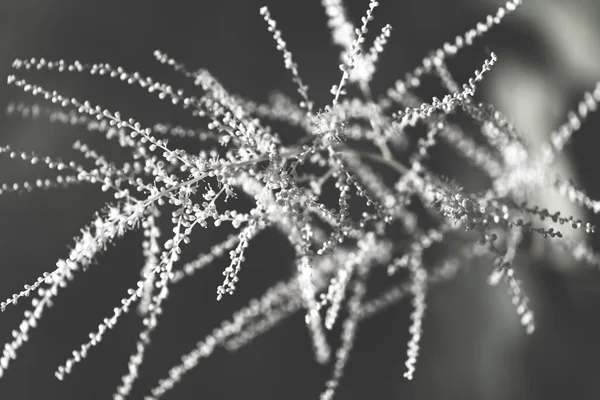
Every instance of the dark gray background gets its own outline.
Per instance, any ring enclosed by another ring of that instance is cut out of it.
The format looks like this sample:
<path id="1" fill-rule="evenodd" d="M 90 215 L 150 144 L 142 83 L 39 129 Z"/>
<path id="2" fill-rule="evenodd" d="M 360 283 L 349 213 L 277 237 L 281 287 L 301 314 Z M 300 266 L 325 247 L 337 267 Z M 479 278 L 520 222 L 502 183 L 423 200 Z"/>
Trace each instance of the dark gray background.
<path id="1" fill-rule="evenodd" d="M 538 331 L 531 337 L 524 336 L 504 287 L 490 288 L 484 283 L 489 265 L 474 265 L 454 280 L 433 289 L 429 298 L 421 354 L 413 383 L 403 378 L 410 308 L 407 300 L 363 325 L 336 399 L 594 399 L 600 394 L 600 281 L 595 274 L 578 272 L 576 264 L 558 268 L 545 256 L 520 268 L 538 320 Z M 152 51 L 160 48 L 192 68 L 207 67 L 228 89 L 263 102 L 274 88 L 295 95 L 291 79 L 257 9 L 266 3 L 279 24 L 318 105 L 327 102 L 331 85 L 339 80 L 337 49 L 330 43 L 325 14 L 317 0 L 109 1 L 4 0 L 0 6 L 0 75 L 7 77 L 16 56 L 112 63 L 181 85 L 182 79 L 153 60 Z M 58 298 L 0 383 L 0 399 L 109 399 L 124 373 L 141 324 L 135 314 L 127 316 L 62 384 L 52 376 L 55 369 L 117 303 L 136 278 L 142 261 L 139 234 L 131 234 L 99 259 L 99 266 L 78 277 Z M 489 48 L 499 55 L 498 71 L 484 85 L 481 98 L 496 99 L 535 80 L 541 92 L 527 103 L 545 119 L 539 126 L 556 126 L 581 93 L 600 78 L 597 21 L 600 7 L 594 1 L 531 1 L 526 3 L 519 15 L 511 18 L 453 64 L 458 77 L 466 78 L 478 66 Z M 329 375 L 329 369 L 315 365 L 300 314 L 233 355 L 221 351 L 203 362 L 166 399 L 233 399 L 241 396 L 260 399 L 316 399 Z M 179 287 L 168 301 L 131 398 L 140 399 L 194 343 L 251 297 L 260 295 L 269 284 L 291 274 L 290 252 L 283 238 L 266 234 L 261 245 L 250 249 L 237 294 L 217 304 L 215 297 L 221 265 L 215 265 Z M 0 297 L 6 297 L 53 266 L 57 258 L 66 256 L 72 238 L 106 199 L 94 188 L 81 187 L 0 197 Z M 387 22 L 395 27 L 373 85 L 376 94 L 413 67 L 429 50 L 465 31 L 494 9 L 494 1 L 422 0 L 383 0 L 375 13 L 374 32 Z M 30 80 L 137 118 L 146 125 L 161 121 L 191 122 L 182 112 L 134 88 L 96 78 L 68 74 L 28 73 Z M 65 158 L 78 131 L 37 121 L 0 117 L 0 142 Z M 594 197 L 599 198 L 596 128 L 599 119 L 594 117 L 570 147 L 572 172 Z M 0 182 L 30 180 L 43 171 L 0 159 Z M 26 306 L 22 303 L 0 315 L 0 344 L 8 341 Z M 13 100 L 33 101 L 18 90 L 3 83 L 0 87 L 0 108 Z M 352 20 L 358 21 L 369 1 L 347 1 Z M 203 233 L 195 237 L 193 253 L 209 247 L 213 238 Z"/>

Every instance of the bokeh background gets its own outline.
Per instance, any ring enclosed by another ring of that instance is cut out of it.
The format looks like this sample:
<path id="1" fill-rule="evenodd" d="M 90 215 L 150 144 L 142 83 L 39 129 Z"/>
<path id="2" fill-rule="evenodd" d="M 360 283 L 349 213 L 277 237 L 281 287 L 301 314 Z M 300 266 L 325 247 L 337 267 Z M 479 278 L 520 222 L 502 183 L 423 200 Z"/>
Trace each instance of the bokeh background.
<path id="1" fill-rule="evenodd" d="M 504 287 L 490 288 L 484 283 L 490 266 L 473 263 L 451 281 L 436 286 L 430 293 L 417 375 L 412 383 L 402 379 L 411 307 L 407 300 L 363 324 L 336 399 L 597 399 L 600 393 L 600 272 L 587 270 L 547 247 L 533 259 L 521 263 L 519 269 L 538 321 L 535 335 L 525 336 Z M 295 89 L 258 10 L 268 4 L 318 105 L 329 101 L 329 87 L 339 79 L 338 50 L 330 42 L 326 19 L 319 0 L 229 0 L 163 1 L 3 0 L 0 5 L 0 77 L 10 75 L 12 59 L 30 57 L 109 63 L 181 85 L 182 79 L 155 62 L 151 52 L 159 48 L 191 67 L 207 67 L 228 89 L 263 102 L 275 88 L 294 96 Z M 534 145 L 542 143 L 580 98 L 600 77 L 600 3 L 596 0 L 525 0 L 521 9 L 451 64 L 458 77 L 468 77 L 492 49 L 500 59 L 477 97 L 494 103 L 520 127 Z M 132 233 L 98 259 L 99 265 L 82 274 L 60 295 L 0 383 L 1 399 L 109 399 L 124 373 L 141 324 L 134 312 L 126 317 L 64 382 L 57 382 L 52 373 L 112 309 L 137 278 L 142 259 L 140 234 Z M 266 399 L 316 399 L 329 375 L 329 368 L 315 365 L 301 315 L 297 315 L 232 355 L 221 350 L 203 362 L 165 399 L 230 399 L 244 397 Z M 201 338 L 250 298 L 259 295 L 271 284 L 291 274 L 290 251 L 284 238 L 266 233 L 261 246 L 251 247 L 236 295 L 217 304 L 214 293 L 220 279 L 220 265 L 209 268 L 171 292 L 131 398 L 139 399 Z M 94 188 L 84 187 L 0 196 L 0 297 L 5 298 L 53 267 L 57 258 L 65 257 L 72 239 L 107 198 Z M 381 0 L 371 32 L 390 22 L 393 34 L 381 59 L 372 90 L 378 94 L 413 67 L 433 48 L 474 26 L 501 3 L 494 0 Z M 31 81 L 132 116 L 147 125 L 163 121 L 193 123 L 184 113 L 130 86 L 82 75 L 47 73 L 26 73 Z M 50 155 L 68 157 L 72 141 L 87 133 L 47 122 L 0 116 L 0 142 Z M 600 198 L 598 147 L 599 116 L 594 116 L 574 139 L 557 168 L 587 189 L 593 198 Z M 0 182 L 17 182 L 36 178 L 45 172 L 10 160 L 0 160 Z M 26 306 L 21 303 L 0 315 L 0 344 L 8 341 Z M 598 224 L 599 220 L 559 200 L 552 192 L 539 194 L 539 204 L 582 216 Z M 4 83 L 0 84 L 0 109 L 12 101 L 39 102 Z M 449 161 L 454 154 L 439 154 L 441 163 L 454 165 L 447 174 L 469 181 L 470 170 Z M 368 0 L 347 0 L 348 13 L 355 22 L 362 16 Z M 203 232 L 192 243 L 198 253 L 215 241 Z M 597 236 L 581 239 L 598 243 Z"/>

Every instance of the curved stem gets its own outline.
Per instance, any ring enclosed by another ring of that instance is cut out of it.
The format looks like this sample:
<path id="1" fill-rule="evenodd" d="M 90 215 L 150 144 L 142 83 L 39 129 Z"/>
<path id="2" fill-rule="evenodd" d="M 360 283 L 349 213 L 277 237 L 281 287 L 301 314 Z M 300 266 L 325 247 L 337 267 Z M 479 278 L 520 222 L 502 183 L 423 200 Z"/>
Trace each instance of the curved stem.
<path id="1" fill-rule="evenodd" d="M 396 160 L 392 158 L 385 157 L 379 154 L 353 149 L 348 148 L 350 153 L 353 153 L 359 156 L 364 158 L 368 158 L 372 160 L 388 166 L 395 170 L 400 174 L 404 174 L 410 171 L 410 168 Z"/>

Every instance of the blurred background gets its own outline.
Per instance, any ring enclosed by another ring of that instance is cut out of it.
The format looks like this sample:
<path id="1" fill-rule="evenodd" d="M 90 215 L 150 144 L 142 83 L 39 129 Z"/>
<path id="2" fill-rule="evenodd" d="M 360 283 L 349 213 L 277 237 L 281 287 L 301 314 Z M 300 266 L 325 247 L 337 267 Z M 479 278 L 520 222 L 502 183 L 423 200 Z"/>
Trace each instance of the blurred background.
<path id="1" fill-rule="evenodd" d="M 521 263 L 519 271 L 537 317 L 537 332 L 526 337 L 504 287 L 489 288 L 485 282 L 490 265 L 465 265 L 466 272 L 430 290 L 421 350 L 414 382 L 402 378 L 411 306 L 406 300 L 363 324 L 336 399 L 596 399 L 600 394 L 600 283 L 597 271 L 589 271 L 548 249 L 532 261 Z M 258 11 L 261 5 L 268 5 L 300 67 L 300 72 L 318 106 L 327 103 L 331 85 L 339 80 L 338 49 L 331 44 L 325 16 L 319 0 L 118 1 L 48 0 L 3 0 L 0 5 L 0 77 L 8 76 L 15 58 L 41 57 L 86 62 L 105 62 L 182 86 L 182 79 L 153 60 L 152 52 L 159 48 L 192 68 L 207 68 L 230 90 L 260 102 L 276 89 L 295 96 L 295 88 Z M 450 64 L 458 77 L 469 77 L 491 50 L 497 54 L 500 61 L 484 82 L 477 98 L 494 103 L 524 132 L 533 145 L 541 144 L 600 77 L 600 3 L 596 0 L 526 0 L 520 10 Z M 0 383 L 1 399 L 109 399 L 125 371 L 142 323 L 134 312 L 126 317 L 64 382 L 56 381 L 53 372 L 113 308 L 137 278 L 142 263 L 141 234 L 132 233 L 98 259 L 100 265 L 81 275 L 60 295 Z M 233 399 L 241 396 L 264 399 L 317 399 L 331 370 L 315 364 L 301 314 L 295 316 L 234 354 L 220 350 L 190 373 L 166 399 Z M 140 400 L 182 355 L 236 309 L 280 279 L 291 275 L 290 253 L 284 238 L 266 234 L 263 247 L 251 247 L 237 294 L 217 304 L 214 291 L 221 280 L 220 265 L 209 268 L 171 292 L 131 397 Z M 0 196 L 0 297 L 5 298 L 52 268 L 57 259 L 66 256 L 72 239 L 107 199 L 95 188 L 84 187 Z M 495 0 L 380 0 L 371 34 L 387 23 L 393 26 L 392 37 L 381 57 L 372 92 L 380 93 L 420 62 L 427 52 L 471 28 L 502 3 Z M 85 75 L 19 72 L 31 81 L 138 119 L 147 126 L 161 121 L 194 122 L 181 111 L 133 87 Z M 66 158 L 81 130 L 39 120 L 0 116 L 0 143 Z M 571 177 L 594 198 L 600 198 L 597 149 L 600 117 L 594 115 L 576 135 L 557 167 L 563 176 Z M 12 160 L 0 160 L 0 183 L 32 180 L 45 172 Z M 0 315 L 0 343 L 8 342 L 27 305 L 21 302 Z M 581 216 L 599 225 L 599 220 L 542 191 L 538 204 Z M 40 102 L 3 82 L 0 86 L 0 109 L 12 101 Z M 368 4 L 368 0 L 346 0 L 349 16 L 357 24 Z M 201 232 L 194 240 L 197 253 L 216 240 Z M 459 165 L 447 173 L 468 179 L 470 172 Z M 596 236 L 584 239 L 599 244 Z"/>

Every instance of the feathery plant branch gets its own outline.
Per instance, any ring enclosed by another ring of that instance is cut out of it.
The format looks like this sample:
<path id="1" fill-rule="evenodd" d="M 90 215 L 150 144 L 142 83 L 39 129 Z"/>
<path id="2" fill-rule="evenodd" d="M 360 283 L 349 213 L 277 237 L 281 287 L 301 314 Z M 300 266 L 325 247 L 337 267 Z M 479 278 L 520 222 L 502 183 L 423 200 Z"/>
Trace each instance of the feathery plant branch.
<path id="1" fill-rule="evenodd" d="M 130 231 L 142 229 L 144 262 L 139 279 L 114 309 L 55 372 L 61 380 L 89 356 L 123 315 L 136 308 L 144 323 L 114 399 L 129 398 L 169 293 L 201 269 L 222 264 L 223 281 L 217 286 L 217 300 L 236 292 L 247 248 L 254 245 L 263 230 L 276 230 L 295 249 L 291 276 L 268 289 L 201 340 L 151 390 L 145 399 L 160 399 L 218 347 L 234 352 L 296 312 L 303 311 L 316 362 L 330 365 L 331 373 L 320 398 L 332 399 L 341 381 L 360 327 L 366 319 L 408 296 L 412 304 L 404 376 L 411 380 L 416 372 L 428 295 L 437 282 L 449 280 L 475 258 L 486 258 L 490 266 L 489 285 L 504 282 L 526 333 L 535 332 L 534 314 L 519 278 L 519 255 L 531 253 L 526 237 L 536 235 L 561 243 L 559 247 L 576 260 L 597 267 L 600 263 L 592 249 L 573 239 L 576 230 L 594 233 L 593 225 L 528 203 L 538 187 L 551 186 L 574 203 L 598 212 L 600 203 L 572 184 L 546 171 L 548 167 L 600 101 L 600 84 L 583 98 L 566 123 L 551 134 L 549 143 L 539 155 L 527 146 L 526 137 L 495 107 L 475 99 L 477 87 L 499 59 L 493 52 L 464 84 L 457 82 L 446 62 L 516 10 L 522 1 L 510 0 L 466 33 L 430 52 L 420 64 L 377 98 L 371 92 L 371 80 L 384 47 L 389 47 L 392 27 L 385 24 L 369 48 L 364 42 L 379 2 L 371 0 L 358 29 L 348 17 L 341 0 L 322 0 L 334 44 L 340 47 L 340 82 L 332 87 L 333 100 L 319 108 L 311 98 L 290 50 L 267 7 L 259 9 L 301 97 L 298 103 L 279 93 L 264 105 L 232 94 L 206 69 L 191 70 L 161 51 L 154 52 L 155 59 L 187 79 L 192 89 L 175 88 L 166 83 L 104 63 L 90 64 L 40 59 L 16 60 L 8 83 L 58 106 L 18 103 L 9 104 L 6 115 L 47 120 L 103 135 L 128 151 L 130 159 L 122 165 L 93 149 L 83 138 L 72 145 L 86 163 L 51 158 L 3 145 L 0 154 L 26 164 L 42 164 L 57 177 L 0 184 L 0 194 L 7 195 L 90 183 L 111 194 L 114 200 L 96 213 L 72 244 L 68 255 L 56 263 L 56 267 L 0 303 L 2 311 L 31 296 L 31 303 L 0 358 L 0 378 L 4 375 L 60 290 L 94 265 L 96 258 Z M 43 88 L 20 76 L 32 69 L 85 74 L 137 86 L 190 113 L 200 126 L 182 127 L 159 121 L 149 126 L 108 109 Z M 436 172 L 429 155 L 440 140 L 489 178 L 489 187 L 482 193 L 468 192 L 451 178 Z M 203 251 L 185 265 L 180 262 L 182 251 L 194 252 L 190 243 L 193 230 L 226 227 L 230 233 L 225 240 Z M 449 94 L 426 102 L 418 96 L 422 77 L 435 77 Z M 374 286 L 375 296 L 367 297 L 371 272 L 383 268 L 398 281 L 385 290 Z M 273 121 L 300 129 L 305 135 L 284 147 L 278 134 L 269 124 Z M 448 119 L 455 115 L 464 115 L 482 130 L 477 141 L 464 127 Z M 199 153 L 173 146 L 171 138 L 197 141 L 203 145 Z M 334 350 L 328 331 L 341 324 L 340 346 Z M 378 167 L 388 168 L 395 176 L 392 184 L 376 173 Z M 441 257 L 436 250 L 447 246 L 456 252 Z M 244 212 L 233 197 L 252 204 Z M 414 127 L 425 127 L 426 135 L 420 138 Z M 170 222 L 162 223 L 159 216 L 171 214 Z M 349 88 L 357 89 L 355 97 L 349 96 Z"/>

